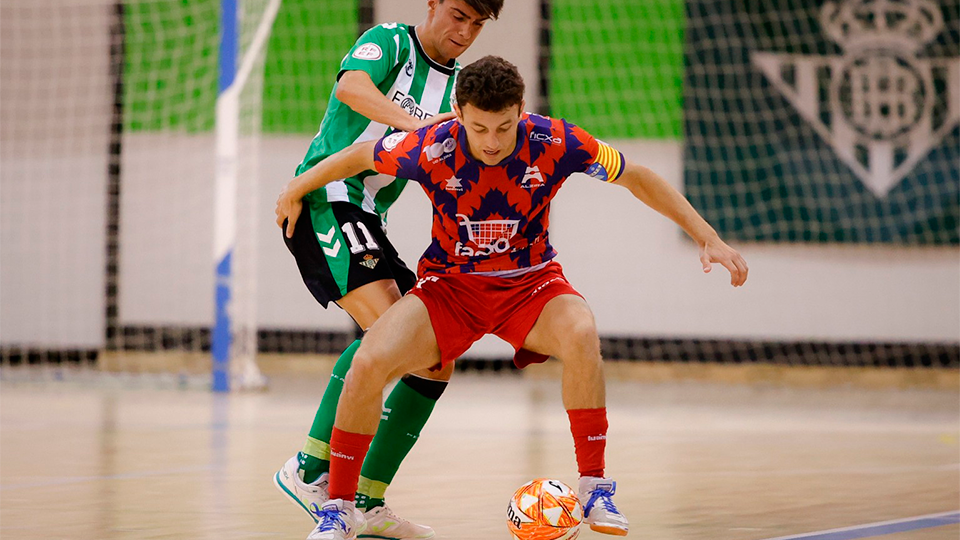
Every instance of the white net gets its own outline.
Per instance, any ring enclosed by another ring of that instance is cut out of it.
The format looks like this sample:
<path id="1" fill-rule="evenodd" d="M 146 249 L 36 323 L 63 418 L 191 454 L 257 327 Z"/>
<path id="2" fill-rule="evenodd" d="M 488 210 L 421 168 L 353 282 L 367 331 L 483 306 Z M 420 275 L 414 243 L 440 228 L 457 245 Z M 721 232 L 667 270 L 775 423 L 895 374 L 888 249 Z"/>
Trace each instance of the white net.
<path id="1" fill-rule="evenodd" d="M 687 38 L 685 183 L 692 202 L 728 237 L 753 241 L 957 245 L 960 240 L 958 125 L 960 121 L 960 37 L 957 33 L 960 5 L 956 1 L 910 0 L 848 0 L 820 3 L 794 1 L 745 4 L 701 0 L 689 3 Z"/>
<path id="2" fill-rule="evenodd" d="M 99 358 L 96 368 L 130 374 L 164 372 L 204 379 L 209 372 L 210 327 L 214 310 L 213 227 L 215 152 L 215 102 L 217 94 L 220 2 L 66 0 L 9 0 L 0 6 L 2 25 L 2 81 L 0 85 L 2 162 L 2 266 L 0 340 L 5 377 L 30 364 L 29 374 L 53 377 L 88 366 L 87 360 Z M 239 99 L 236 216 L 253 216 L 258 208 L 257 179 L 265 52 L 254 57 Z M 238 357 L 253 360 L 256 350 L 256 230 L 249 218 L 237 220 L 231 312 L 235 322 L 234 347 Z M 249 50 L 268 6 L 267 0 L 239 1 L 239 59 Z M 237 361 L 235 369 L 248 372 L 256 365 Z"/>

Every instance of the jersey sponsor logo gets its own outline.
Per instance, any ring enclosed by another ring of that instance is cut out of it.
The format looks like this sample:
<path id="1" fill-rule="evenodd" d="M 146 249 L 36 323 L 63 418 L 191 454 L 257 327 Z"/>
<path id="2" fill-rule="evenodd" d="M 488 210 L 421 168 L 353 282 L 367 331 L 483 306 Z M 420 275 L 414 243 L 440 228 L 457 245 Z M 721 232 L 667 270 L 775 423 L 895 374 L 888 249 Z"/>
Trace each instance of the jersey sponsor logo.
<path id="1" fill-rule="evenodd" d="M 446 184 L 445 189 L 448 191 L 455 191 L 459 192 L 463 191 L 462 183 L 461 185 L 462 180 L 454 176 L 446 180 Z"/>
<path id="2" fill-rule="evenodd" d="M 382 50 L 376 43 L 365 43 L 359 47 L 353 52 L 352 57 L 357 59 L 374 61 L 375 60 L 379 60 L 382 56 Z"/>
<path id="3" fill-rule="evenodd" d="M 435 143 L 429 146 L 425 150 L 425 154 L 428 160 L 432 162 L 444 158 L 448 157 L 449 154 L 455 150 L 457 145 L 456 141 L 452 136 L 441 142 Z"/>
<path id="4" fill-rule="evenodd" d="M 537 165 L 532 167 L 527 167 L 521 183 L 521 187 L 526 188 L 536 188 L 544 185 L 545 181 Z"/>
<path id="5" fill-rule="evenodd" d="M 489 220 L 473 221 L 463 214 L 457 214 L 459 224 L 466 227 L 468 240 L 476 245 L 477 250 L 457 242 L 455 248 L 456 255 L 469 257 L 478 256 L 487 256 L 508 251 L 511 247 L 510 239 L 516 235 L 520 220 Z"/>
<path id="6" fill-rule="evenodd" d="M 592 177 L 597 178 L 603 181 L 608 181 L 608 174 L 605 167 L 599 163 L 594 163 L 589 166 L 585 172 L 588 175 Z"/>
<path id="7" fill-rule="evenodd" d="M 540 142 L 548 144 L 562 144 L 563 140 L 559 137 L 553 137 L 551 134 L 538 132 L 532 132 L 530 135 L 529 140 L 536 142 Z"/>
<path id="8" fill-rule="evenodd" d="M 408 132 L 396 132 L 384 138 L 382 141 L 383 148 L 388 151 L 392 151 L 408 134 Z"/>
<path id="9" fill-rule="evenodd" d="M 414 71 L 414 66 L 412 61 L 408 61 L 404 69 L 406 76 L 410 77 L 413 75 Z"/>
<path id="10" fill-rule="evenodd" d="M 420 119 L 428 118 L 434 116 L 434 114 L 424 110 L 420 106 L 414 98 L 398 90 L 395 90 L 390 100 L 398 104 L 402 109 L 415 118 Z"/>

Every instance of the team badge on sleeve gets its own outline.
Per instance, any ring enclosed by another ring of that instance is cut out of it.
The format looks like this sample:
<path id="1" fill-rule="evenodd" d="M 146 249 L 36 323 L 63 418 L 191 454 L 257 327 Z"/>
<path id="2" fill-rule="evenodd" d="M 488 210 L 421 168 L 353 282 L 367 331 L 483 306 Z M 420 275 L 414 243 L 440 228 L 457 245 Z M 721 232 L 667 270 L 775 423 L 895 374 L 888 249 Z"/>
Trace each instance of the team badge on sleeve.
<path id="1" fill-rule="evenodd" d="M 599 146 L 596 161 L 589 166 L 585 172 L 588 175 L 606 182 L 611 182 L 619 178 L 623 170 L 623 158 L 620 152 L 605 143 L 601 141 L 597 141 Z"/>
<path id="2" fill-rule="evenodd" d="M 382 50 L 376 43 L 365 43 L 359 47 L 353 52 L 352 56 L 357 59 L 364 60 L 379 60 L 382 56 Z"/>
<path id="3" fill-rule="evenodd" d="M 388 136 L 383 139 L 382 144 L 383 148 L 389 152 L 393 150 L 408 134 L 408 132 L 396 132 Z"/>

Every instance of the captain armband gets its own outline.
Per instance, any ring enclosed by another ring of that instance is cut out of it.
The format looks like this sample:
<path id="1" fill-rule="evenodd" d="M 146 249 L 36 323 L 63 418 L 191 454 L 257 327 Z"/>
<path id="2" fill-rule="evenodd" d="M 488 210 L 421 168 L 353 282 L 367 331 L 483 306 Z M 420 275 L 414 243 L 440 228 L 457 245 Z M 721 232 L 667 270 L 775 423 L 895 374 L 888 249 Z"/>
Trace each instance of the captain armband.
<path id="1" fill-rule="evenodd" d="M 622 174 L 624 167 L 624 159 L 622 154 L 618 151 L 605 143 L 598 141 L 599 146 L 596 161 L 589 166 L 585 172 L 588 175 L 606 182 L 612 182 L 618 179 Z"/>

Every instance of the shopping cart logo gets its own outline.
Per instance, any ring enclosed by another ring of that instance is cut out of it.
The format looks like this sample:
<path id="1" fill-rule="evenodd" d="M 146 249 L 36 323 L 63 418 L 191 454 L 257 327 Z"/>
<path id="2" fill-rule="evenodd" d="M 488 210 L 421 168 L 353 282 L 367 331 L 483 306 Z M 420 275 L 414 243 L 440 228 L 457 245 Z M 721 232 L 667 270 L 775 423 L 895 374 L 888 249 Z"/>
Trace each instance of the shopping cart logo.
<path id="1" fill-rule="evenodd" d="M 510 240 L 517 232 L 520 220 L 493 220 L 473 221 L 463 214 L 457 214 L 459 225 L 466 227 L 468 240 L 477 246 L 476 250 L 457 241 L 456 250 L 457 255 L 470 257 L 480 255 L 487 256 L 508 251 L 511 247 Z"/>

